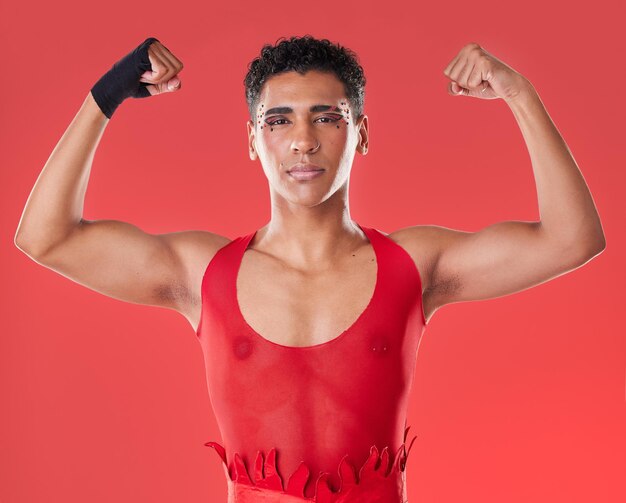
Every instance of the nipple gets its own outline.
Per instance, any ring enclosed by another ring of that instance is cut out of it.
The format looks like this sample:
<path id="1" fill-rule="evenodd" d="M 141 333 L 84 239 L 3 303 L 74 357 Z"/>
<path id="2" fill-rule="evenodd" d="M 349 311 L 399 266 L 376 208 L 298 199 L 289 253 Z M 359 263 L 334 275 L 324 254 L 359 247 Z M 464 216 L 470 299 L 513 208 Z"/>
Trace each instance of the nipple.
<path id="1" fill-rule="evenodd" d="M 384 355 L 388 353 L 390 348 L 390 343 L 387 337 L 383 336 L 377 336 L 371 339 L 370 347 L 371 351 L 375 354 Z"/>
<path id="2" fill-rule="evenodd" d="M 253 344 L 252 340 L 248 337 L 244 336 L 239 336 L 234 339 L 233 344 L 233 350 L 234 354 L 238 359 L 243 360 L 249 358 L 253 351 Z"/>

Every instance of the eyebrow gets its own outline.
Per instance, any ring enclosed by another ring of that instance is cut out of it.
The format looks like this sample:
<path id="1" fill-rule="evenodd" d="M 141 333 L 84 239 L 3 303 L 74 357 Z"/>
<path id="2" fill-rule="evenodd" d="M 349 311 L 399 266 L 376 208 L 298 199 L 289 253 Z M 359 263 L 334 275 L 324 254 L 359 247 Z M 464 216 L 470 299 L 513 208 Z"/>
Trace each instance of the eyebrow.
<path id="1" fill-rule="evenodd" d="M 315 112 L 334 111 L 341 112 L 340 108 L 336 106 L 318 104 L 310 107 L 309 112 Z M 278 107 L 271 108 L 265 111 L 265 115 L 278 114 L 286 114 L 293 113 L 292 107 L 282 106 Z"/>

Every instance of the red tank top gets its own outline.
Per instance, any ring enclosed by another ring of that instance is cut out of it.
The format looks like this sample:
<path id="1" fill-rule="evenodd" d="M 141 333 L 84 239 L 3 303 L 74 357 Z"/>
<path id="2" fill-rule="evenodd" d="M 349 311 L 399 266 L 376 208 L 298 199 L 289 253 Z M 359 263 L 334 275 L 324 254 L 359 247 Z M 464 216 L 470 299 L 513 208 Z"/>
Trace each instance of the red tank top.
<path id="1" fill-rule="evenodd" d="M 406 415 L 419 342 L 426 326 L 422 305 L 421 278 L 413 260 L 403 248 L 376 229 L 360 226 L 373 247 L 377 264 L 377 280 L 369 304 L 352 325 L 332 340 L 312 346 L 284 346 L 262 337 L 244 319 L 237 300 L 236 281 L 243 255 L 256 232 L 237 238 L 218 250 L 207 266 L 202 282 L 202 309 L 197 334 L 204 356 L 209 395 L 224 445 L 212 441 L 204 444 L 215 449 L 222 461 L 228 484 L 229 502 L 309 501 L 322 502 L 369 502 L 402 503 L 406 501 L 405 464 L 415 436 L 407 447 Z"/>

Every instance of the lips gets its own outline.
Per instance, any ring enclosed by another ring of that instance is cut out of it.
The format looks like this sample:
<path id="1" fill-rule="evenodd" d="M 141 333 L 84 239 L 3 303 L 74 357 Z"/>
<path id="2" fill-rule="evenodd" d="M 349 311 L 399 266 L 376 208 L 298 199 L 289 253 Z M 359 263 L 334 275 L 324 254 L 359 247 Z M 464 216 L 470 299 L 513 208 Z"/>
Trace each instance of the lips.
<path id="1" fill-rule="evenodd" d="M 287 172 L 288 176 L 296 180 L 301 181 L 306 181 L 315 179 L 315 178 L 323 176 L 325 170 L 315 165 L 307 164 L 301 164 L 293 167 Z"/>
<path id="2" fill-rule="evenodd" d="M 297 164 L 287 171 L 289 172 L 287 173 L 296 172 L 303 173 L 308 172 L 323 171 L 324 169 L 318 166 L 311 164 Z"/>

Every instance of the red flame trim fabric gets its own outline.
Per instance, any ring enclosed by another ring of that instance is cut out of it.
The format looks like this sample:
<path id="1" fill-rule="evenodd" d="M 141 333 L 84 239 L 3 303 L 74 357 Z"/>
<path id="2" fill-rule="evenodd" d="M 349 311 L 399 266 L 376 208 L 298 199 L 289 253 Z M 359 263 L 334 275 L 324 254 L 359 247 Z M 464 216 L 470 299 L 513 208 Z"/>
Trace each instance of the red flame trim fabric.
<path id="1" fill-rule="evenodd" d="M 376 445 L 371 446 L 369 455 L 358 471 L 348 459 L 348 453 L 341 460 L 337 469 L 340 480 L 340 488 L 335 492 L 328 483 L 328 473 L 322 471 L 315 481 L 315 494 L 313 498 L 304 497 L 304 488 L 309 479 L 310 471 L 304 460 L 290 476 L 285 484 L 276 464 L 276 449 L 272 447 L 265 458 L 261 450 L 257 452 L 251 476 L 250 471 L 239 454 L 235 453 L 230 463 L 226 460 L 226 449 L 216 441 L 206 442 L 205 446 L 213 448 L 221 458 L 228 483 L 229 502 L 245 503 L 272 502 L 288 503 L 293 502 L 332 503 L 384 503 L 406 503 L 405 469 L 408 455 L 417 436 L 413 437 L 407 450 L 405 443 L 410 426 L 404 431 L 404 441 L 391 459 L 388 445 L 384 447 L 380 453 Z"/>

